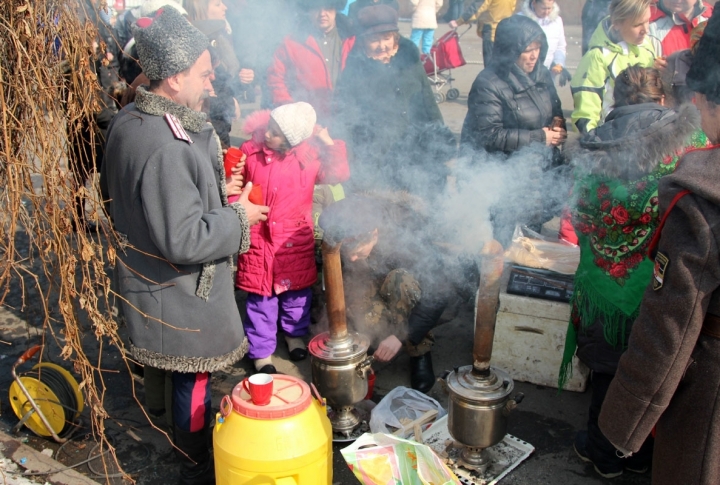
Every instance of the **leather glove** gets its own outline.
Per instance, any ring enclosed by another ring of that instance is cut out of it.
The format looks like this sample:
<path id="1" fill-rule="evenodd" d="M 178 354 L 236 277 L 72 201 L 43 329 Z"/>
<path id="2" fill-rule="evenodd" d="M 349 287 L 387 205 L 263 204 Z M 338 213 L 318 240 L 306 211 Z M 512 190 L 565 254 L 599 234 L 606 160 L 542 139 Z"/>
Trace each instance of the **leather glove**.
<path id="1" fill-rule="evenodd" d="M 561 87 L 566 85 L 572 79 L 572 75 L 563 67 L 558 80 L 559 84 Z"/>
<path id="2" fill-rule="evenodd" d="M 572 78 L 572 76 L 562 65 L 553 63 L 550 68 L 552 73 L 558 76 L 558 82 L 561 87 L 566 85 Z"/>

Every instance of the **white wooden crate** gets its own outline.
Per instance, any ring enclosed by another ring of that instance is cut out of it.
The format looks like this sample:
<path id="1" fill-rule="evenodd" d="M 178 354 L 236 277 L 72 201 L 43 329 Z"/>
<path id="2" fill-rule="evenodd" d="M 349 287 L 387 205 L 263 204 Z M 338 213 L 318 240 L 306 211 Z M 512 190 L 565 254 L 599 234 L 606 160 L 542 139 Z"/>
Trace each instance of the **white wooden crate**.
<path id="1" fill-rule="evenodd" d="M 502 279 L 499 305 L 491 364 L 506 371 L 516 380 L 552 387 L 556 387 L 563 354 L 565 338 L 570 315 L 570 304 L 509 294 L 506 293 L 509 270 L 508 266 Z M 572 375 L 563 389 L 570 391 L 583 392 L 586 387 L 590 369 L 573 356 Z"/>

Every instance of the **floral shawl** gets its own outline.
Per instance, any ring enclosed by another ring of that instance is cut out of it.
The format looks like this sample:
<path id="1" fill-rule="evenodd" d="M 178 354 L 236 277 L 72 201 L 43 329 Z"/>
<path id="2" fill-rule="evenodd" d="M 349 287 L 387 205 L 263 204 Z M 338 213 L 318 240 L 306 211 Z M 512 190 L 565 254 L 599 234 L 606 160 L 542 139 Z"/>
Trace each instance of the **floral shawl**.
<path id="1" fill-rule="evenodd" d="M 578 330 L 592 325 L 598 318 L 602 319 L 605 339 L 612 346 L 625 348 L 626 325 L 636 318 L 643 294 L 652 277 L 653 263 L 647 256 L 647 250 L 658 226 L 658 188 L 660 178 L 673 172 L 679 159 L 685 150 L 663 159 L 653 171 L 639 179 L 630 181 L 610 178 L 604 175 L 579 175 L 574 187 L 575 204 L 571 211 L 573 225 L 578 236 L 581 255 L 574 282 L 575 288 L 571 302 L 571 316 L 560 373 L 559 388 L 566 382 L 572 358 L 576 351 Z M 693 134 L 689 148 L 707 146 L 707 136 L 699 130 Z"/>

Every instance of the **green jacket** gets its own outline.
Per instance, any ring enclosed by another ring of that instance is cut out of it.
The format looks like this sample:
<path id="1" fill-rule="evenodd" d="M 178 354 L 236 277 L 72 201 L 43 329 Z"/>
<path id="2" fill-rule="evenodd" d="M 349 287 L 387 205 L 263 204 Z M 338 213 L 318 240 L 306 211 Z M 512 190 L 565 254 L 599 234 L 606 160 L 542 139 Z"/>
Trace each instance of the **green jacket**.
<path id="1" fill-rule="evenodd" d="M 598 26 L 591 38 L 588 51 L 582 58 L 571 82 L 571 89 L 573 96 L 575 108 L 571 116 L 573 124 L 583 133 L 590 131 L 599 125 L 612 108 L 614 102 L 613 93 L 616 76 L 629 66 L 638 64 L 644 67 L 650 67 L 654 64 L 655 53 L 650 40 L 647 36 L 641 45 L 634 45 L 628 44 L 623 41 L 617 42 L 611 39 L 609 18 L 605 18 Z"/>

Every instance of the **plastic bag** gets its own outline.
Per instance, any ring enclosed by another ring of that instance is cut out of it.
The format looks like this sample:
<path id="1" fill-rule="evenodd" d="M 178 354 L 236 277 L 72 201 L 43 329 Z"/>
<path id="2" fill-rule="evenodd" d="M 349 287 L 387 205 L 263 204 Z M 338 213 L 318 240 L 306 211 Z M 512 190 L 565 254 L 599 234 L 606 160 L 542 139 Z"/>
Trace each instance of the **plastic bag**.
<path id="1" fill-rule="evenodd" d="M 505 259 L 516 264 L 528 267 L 545 269 L 568 275 L 574 275 L 579 264 L 580 256 L 580 247 L 556 239 L 552 240 L 533 231 L 527 227 L 518 225 L 515 230 L 510 248 L 505 253 Z"/>
<path id="2" fill-rule="evenodd" d="M 426 445 L 381 433 L 365 433 L 349 446 L 341 450 L 342 455 L 358 480 L 364 485 L 460 485 L 459 480 L 431 448 Z"/>
<path id="3" fill-rule="evenodd" d="M 372 411 L 369 425 L 372 433 L 386 433 L 390 434 L 396 430 L 402 428 L 405 420 L 413 421 L 423 416 L 427 411 L 434 410 L 439 411 L 435 419 L 441 418 L 447 413 L 436 400 L 420 392 L 403 386 L 399 386 L 390 391 L 378 404 Z M 389 425 L 395 429 L 388 429 Z"/>

